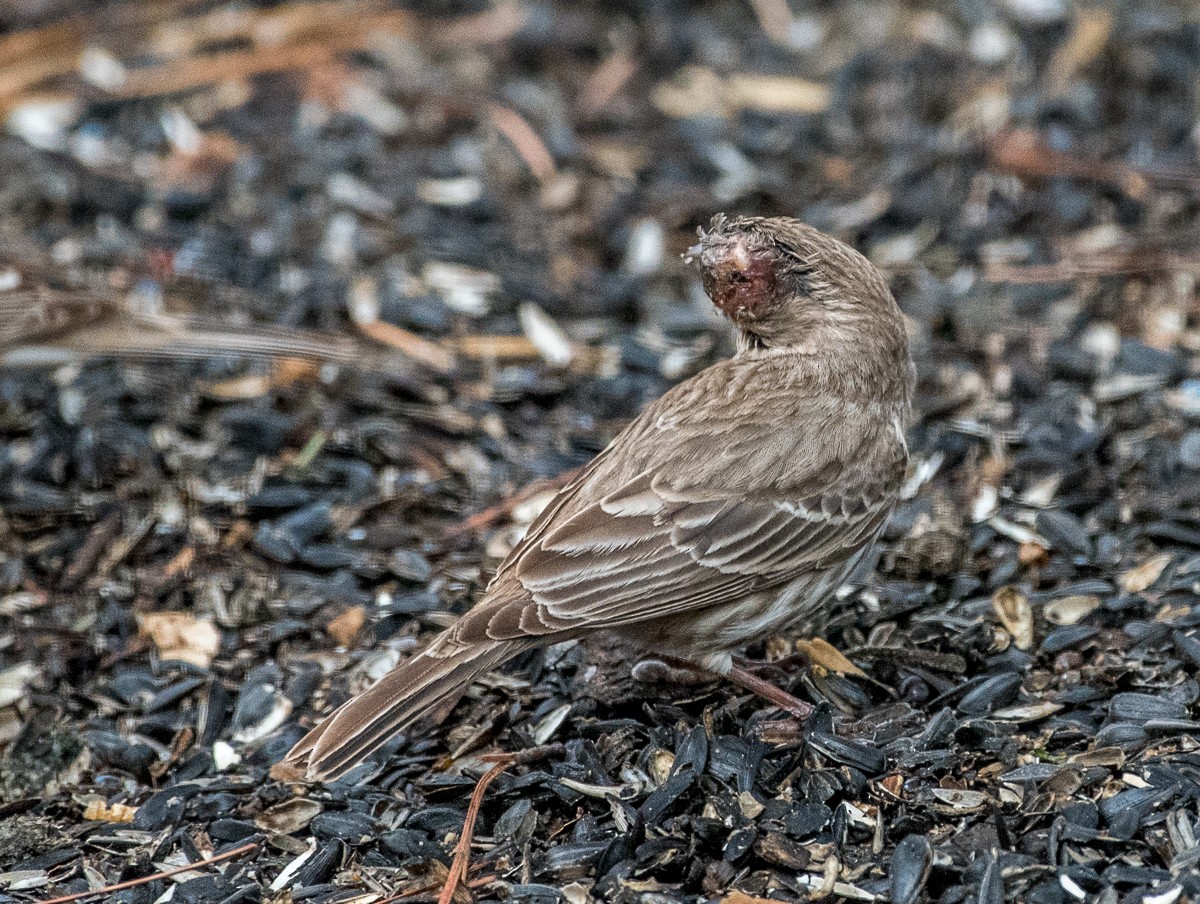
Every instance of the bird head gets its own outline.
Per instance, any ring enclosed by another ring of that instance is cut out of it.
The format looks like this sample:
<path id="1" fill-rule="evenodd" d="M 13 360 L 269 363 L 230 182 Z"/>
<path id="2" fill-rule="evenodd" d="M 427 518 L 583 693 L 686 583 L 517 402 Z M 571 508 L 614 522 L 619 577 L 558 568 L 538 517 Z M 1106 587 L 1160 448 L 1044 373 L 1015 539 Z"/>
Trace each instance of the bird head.
<path id="1" fill-rule="evenodd" d="M 885 340 L 894 346 L 896 338 L 904 339 L 901 314 L 881 273 L 864 257 L 845 244 L 797 220 L 784 217 L 730 217 L 719 213 L 684 257 L 699 268 L 705 290 L 717 308 L 729 317 L 752 346 L 786 346 L 828 341 Z"/>

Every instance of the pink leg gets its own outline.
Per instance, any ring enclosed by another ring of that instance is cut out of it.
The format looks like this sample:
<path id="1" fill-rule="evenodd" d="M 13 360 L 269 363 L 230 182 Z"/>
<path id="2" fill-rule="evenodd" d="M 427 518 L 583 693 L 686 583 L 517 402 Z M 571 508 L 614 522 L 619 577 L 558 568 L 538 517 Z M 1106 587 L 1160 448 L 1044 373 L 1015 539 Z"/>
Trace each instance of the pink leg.
<path id="1" fill-rule="evenodd" d="M 802 721 L 808 718 L 814 710 L 812 705 L 791 695 L 765 679 L 761 678 L 744 668 L 736 665 L 726 674 L 718 677 L 723 677 L 786 711 Z M 711 674 L 694 662 L 669 655 L 661 655 L 656 658 L 679 668 Z"/>
<path id="2" fill-rule="evenodd" d="M 775 685 L 742 668 L 734 666 L 726 676 L 731 681 L 792 714 L 802 721 L 808 718 L 813 712 L 813 706 L 784 691 Z"/>

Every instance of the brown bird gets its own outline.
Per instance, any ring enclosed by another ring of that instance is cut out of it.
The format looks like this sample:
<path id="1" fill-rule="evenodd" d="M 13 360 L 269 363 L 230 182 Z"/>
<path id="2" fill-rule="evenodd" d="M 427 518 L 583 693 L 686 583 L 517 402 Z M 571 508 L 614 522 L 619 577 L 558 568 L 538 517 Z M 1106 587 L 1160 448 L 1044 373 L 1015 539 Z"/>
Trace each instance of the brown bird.
<path id="1" fill-rule="evenodd" d="M 637 645 L 732 679 L 800 715 L 812 708 L 733 664 L 732 653 L 756 640 L 812 622 L 878 537 L 897 499 L 908 461 L 905 434 L 914 380 L 902 316 L 881 274 L 864 257 L 835 239 L 790 218 L 717 217 L 686 256 L 698 263 L 706 292 L 738 330 L 736 354 L 671 389 L 639 415 L 551 502 L 501 565 L 480 602 L 421 652 L 337 710 L 296 745 L 286 760 L 318 780 L 338 777 L 418 718 L 453 704 L 474 678 L 531 648 L 609 630 Z"/>

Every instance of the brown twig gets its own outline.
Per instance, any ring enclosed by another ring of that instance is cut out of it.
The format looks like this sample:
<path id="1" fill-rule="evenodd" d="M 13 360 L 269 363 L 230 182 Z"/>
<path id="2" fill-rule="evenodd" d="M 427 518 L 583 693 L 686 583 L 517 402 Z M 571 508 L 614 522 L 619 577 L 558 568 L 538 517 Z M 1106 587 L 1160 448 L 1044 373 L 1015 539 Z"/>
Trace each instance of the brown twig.
<path id="1" fill-rule="evenodd" d="M 465 882 L 469 866 L 470 850 L 475 825 L 477 821 L 486 787 L 515 762 L 516 758 L 513 754 L 501 754 L 495 756 L 495 765 L 479 779 L 470 800 L 463 827 L 447 879 L 438 900 L 438 904 L 451 904 L 455 892 L 460 882 Z"/>
<path id="2" fill-rule="evenodd" d="M 533 747 L 513 753 L 500 752 L 483 755 L 480 760 L 493 763 L 493 767 L 479 779 L 470 800 L 461 835 L 456 846 L 455 855 L 446 881 L 438 900 L 438 904 L 450 904 L 459 884 L 467 884 L 466 879 L 469 869 L 469 858 L 474 829 L 481 807 L 484 794 L 488 785 L 512 765 L 526 765 L 552 757 L 561 756 L 565 747 L 557 742 Z"/>
<path id="3" fill-rule="evenodd" d="M 241 79 L 272 72 L 313 67 L 330 61 L 334 56 L 326 44 L 315 41 L 294 46 L 266 51 L 257 48 L 250 50 L 236 50 L 219 53 L 198 55 L 189 59 L 148 66 L 133 70 L 124 83 L 113 95 L 121 99 L 145 98 L 177 93 L 197 88 L 225 79 Z"/>
<path id="4" fill-rule="evenodd" d="M 82 31 L 81 22 L 77 16 L 51 24 L 8 33 L 0 37 L 0 59 L 6 60 L 6 65 L 11 65 L 19 61 L 31 58 L 43 58 L 53 53 L 60 52 L 70 55 L 77 55 L 82 41 Z"/>
<path id="5" fill-rule="evenodd" d="M 1115 186 L 1133 198 L 1141 197 L 1150 185 L 1200 191 L 1200 174 L 1186 170 L 1157 167 L 1135 167 L 1122 163 L 1102 161 L 1082 157 L 1069 152 L 1056 150 L 1047 145 L 1036 132 L 1026 129 L 1013 129 L 998 137 L 988 149 L 989 163 L 993 169 L 1019 176 L 1064 177 L 1106 183 Z"/>
<path id="6" fill-rule="evenodd" d="M 497 104 L 488 104 L 487 111 L 492 123 L 509 141 L 526 164 L 533 176 L 542 183 L 555 175 L 555 164 L 553 158 L 540 138 L 529 124 L 515 111 Z"/>
<path id="7" fill-rule="evenodd" d="M 62 573 L 59 582 L 59 590 L 73 590 L 94 567 L 104 552 L 121 532 L 122 520 L 120 512 L 113 512 L 93 526 L 84 541 L 78 548 L 75 555 Z"/>
<path id="8" fill-rule="evenodd" d="M 41 904 L 62 904 L 98 895 L 105 895 L 146 884 L 153 881 L 166 878 L 195 869 L 216 864 L 223 861 L 229 860 L 258 848 L 258 842 L 253 842 L 232 850 L 195 862 L 140 878 L 119 883 L 101 888 L 48 899 L 41 902 Z"/>
<path id="9" fill-rule="evenodd" d="M 539 356 L 537 348 L 528 338 L 522 335 L 466 335 L 447 339 L 448 346 L 464 357 L 472 359 L 503 361 L 526 360 L 536 360 Z"/>
<path id="10" fill-rule="evenodd" d="M 400 10 L 371 13 L 361 16 L 345 16 L 325 22 L 325 26 L 312 38 L 297 29 L 292 42 L 278 47 L 256 47 L 196 55 L 184 59 L 133 69 L 115 95 L 123 99 L 156 96 L 180 92 L 227 79 L 240 79 L 273 72 L 310 68 L 330 63 L 337 53 L 363 49 L 378 39 L 380 34 L 393 34 L 406 38 L 414 33 L 416 21 L 410 12 Z"/>
<path id="11" fill-rule="evenodd" d="M 0 58 L 7 66 L 0 74 L 0 116 L 38 92 L 43 95 L 56 79 L 75 78 L 85 35 L 126 58 L 148 57 L 162 61 L 130 68 L 124 82 L 110 93 L 117 99 L 151 97 L 197 89 L 225 79 L 243 79 L 266 73 L 293 70 L 308 70 L 331 62 L 337 55 L 369 48 L 383 33 L 408 37 L 428 32 L 431 40 L 446 44 L 487 44 L 505 41 L 521 29 L 529 10 L 520 2 L 501 2 L 484 13 L 467 15 L 448 21 L 419 17 L 408 11 L 390 9 L 380 0 L 363 0 L 357 3 L 319 2 L 254 12 L 184 15 L 164 0 L 151 4 L 134 4 L 134 13 L 121 19 L 119 25 L 79 15 L 61 23 L 0 36 Z M 153 27 L 169 15 L 172 19 L 170 53 L 161 53 Z M 204 53 L 205 46 L 233 42 L 250 42 L 253 46 Z"/>
<path id="12" fill-rule="evenodd" d="M 637 69 L 637 61 L 627 49 L 622 48 L 617 50 L 605 59 L 591 74 L 584 85 L 580 95 L 579 104 L 581 111 L 587 115 L 594 115 L 606 107 L 626 85 Z"/>
<path id="13" fill-rule="evenodd" d="M 412 332 L 384 321 L 375 321 L 356 325 L 359 331 L 371 339 L 389 347 L 396 349 L 406 356 L 426 366 L 437 373 L 444 375 L 450 373 L 456 365 L 454 354 L 437 343 L 423 338 Z"/>
<path id="14" fill-rule="evenodd" d="M 1176 271 L 1200 272 L 1200 258 L 1168 252 L 1139 249 L 1111 249 L 1099 254 L 1074 255 L 1052 264 L 1021 265 L 1006 263 L 995 263 L 985 266 L 985 278 L 991 282 L 1003 282 L 1015 284 L 1036 284 L 1071 281 L 1077 278 L 1159 273 Z"/>

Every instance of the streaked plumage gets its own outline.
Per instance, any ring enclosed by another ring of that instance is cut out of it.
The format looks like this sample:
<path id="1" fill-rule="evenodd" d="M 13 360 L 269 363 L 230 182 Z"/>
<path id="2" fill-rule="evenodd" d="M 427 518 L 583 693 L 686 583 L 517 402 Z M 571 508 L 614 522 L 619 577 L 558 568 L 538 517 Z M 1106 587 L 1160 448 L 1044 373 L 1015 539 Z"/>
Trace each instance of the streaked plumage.
<path id="1" fill-rule="evenodd" d="M 473 678 L 531 647 L 608 630 L 628 635 L 630 642 L 686 659 L 720 674 L 730 671 L 731 654 L 753 640 L 809 622 L 872 545 L 894 504 L 908 462 L 903 430 L 909 415 L 912 375 L 901 316 L 881 275 L 860 254 L 793 219 L 717 218 L 695 249 L 707 292 L 739 329 L 739 352 L 672 389 L 642 412 L 545 510 L 501 566 L 481 601 L 427 649 L 341 708 L 300 742 L 288 756 L 314 779 L 334 778 L 414 720 L 456 697 Z"/>

